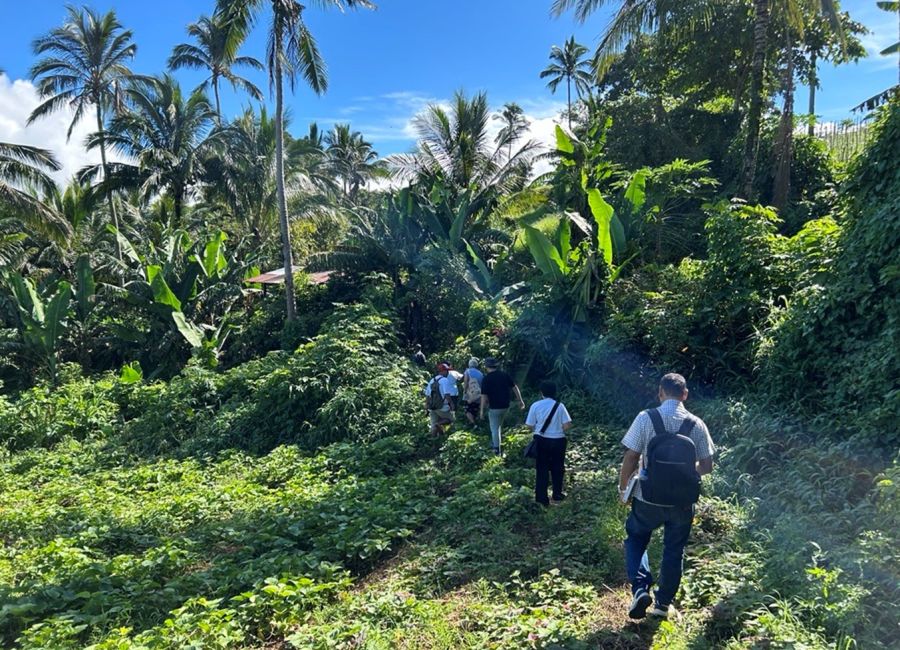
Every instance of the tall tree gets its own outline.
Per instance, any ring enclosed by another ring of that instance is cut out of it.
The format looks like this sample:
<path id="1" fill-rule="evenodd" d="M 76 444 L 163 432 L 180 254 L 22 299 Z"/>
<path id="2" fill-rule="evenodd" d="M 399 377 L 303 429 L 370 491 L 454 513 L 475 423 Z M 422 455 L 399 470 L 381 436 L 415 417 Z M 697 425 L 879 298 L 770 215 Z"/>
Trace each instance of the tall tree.
<path id="1" fill-rule="evenodd" d="M 572 103 L 571 92 L 574 83 L 578 99 L 589 92 L 592 83 L 591 62 L 586 56 L 589 48 L 575 42 L 574 36 L 566 40 L 563 48 L 553 45 L 550 55 L 551 62 L 540 74 L 541 79 L 549 78 L 547 85 L 551 92 L 555 93 L 559 84 L 565 81 L 567 90 L 567 112 L 568 124 L 571 129 Z"/>
<path id="2" fill-rule="evenodd" d="M 514 102 L 510 102 L 505 105 L 500 113 L 495 115 L 494 119 L 500 121 L 502 125 L 495 139 L 496 143 L 503 142 L 507 143 L 509 148 L 507 153 L 508 157 L 512 155 L 512 147 L 513 143 L 521 138 L 528 129 L 529 123 L 521 106 Z"/>
<path id="3" fill-rule="evenodd" d="M 233 26 L 227 23 L 219 14 L 211 18 L 203 16 L 195 23 L 190 24 L 187 29 L 189 35 L 196 39 L 197 45 L 187 43 L 176 45 L 168 62 L 168 67 L 172 70 L 187 68 L 207 70 L 210 74 L 200 87 L 205 90 L 208 85 L 212 87 L 217 115 L 221 118 L 219 83 L 221 79 L 228 81 L 236 91 L 239 87 L 256 100 L 262 100 L 263 96 L 259 88 L 247 79 L 236 74 L 232 69 L 237 66 L 244 66 L 261 71 L 264 67 L 256 58 L 245 56 L 238 56 L 238 51 L 243 39 L 238 35 L 232 33 Z"/>
<path id="4" fill-rule="evenodd" d="M 282 241 L 285 275 L 286 319 L 291 322 L 295 316 L 295 306 L 292 269 L 293 265 L 285 190 L 284 157 L 284 119 L 283 83 L 286 76 L 293 91 L 298 72 L 314 92 L 321 94 L 327 90 L 326 67 L 315 40 L 303 17 L 304 6 L 295 0 L 218 0 L 218 12 L 230 26 L 235 38 L 243 38 L 264 7 L 271 7 L 271 22 L 268 27 L 268 43 L 266 60 L 271 88 L 274 87 L 276 106 L 275 124 L 277 200 Z M 339 8 L 374 8 L 374 4 L 368 0 L 318 0 L 319 6 Z"/>
<path id="5" fill-rule="evenodd" d="M 753 52 L 750 69 L 749 103 L 746 120 L 746 132 L 740 179 L 740 191 L 744 197 L 751 198 L 756 172 L 762 111 L 769 92 L 764 83 L 767 54 L 770 47 L 770 24 L 773 14 L 784 29 L 794 29 L 801 33 L 813 14 L 820 14 L 829 20 L 838 34 L 843 33 L 835 0 L 753 0 Z M 707 24 L 718 4 L 710 0 L 702 0 L 689 6 L 677 25 L 671 23 L 671 18 L 680 6 L 663 0 L 553 0 L 552 11 L 558 15 L 574 7 L 576 19 L 583 22 L 596 10 L 613 2 L 620 3 L 619 9 L 604 33 L 595 60 L 599 67 L 614 52 L 644 32 L 653 30 L 672 38 L 685 41 L 699 25 Z"/>
<path id="6" fill-rule="evenodd" d="M 213 129 L 216 119 L 216 114 L 203 90 L 197 90 L 187 97 L 183 96 L 179 83 L 166 73 L 160 77 L 147 79 L 135 84 L 126 91 L 131 110 L 113 118 L 105 138 L 112 146 L 137 163 L 118 163 L 111 165 L 111 173 L 102 186 L 105 191 L 117 189 L 137 189 L 145 202 L 165 191 L 172 198 L 174 205 L 174 227 L 180 227 L 184 207 L 189 191 L 203 177 L 205 161 L 217 144 L 224 141 L 223 131 Z M 88 139 L 89 148 L 101 146 L 104 138 L 98 133 Z"/>
<path id="7" fill-rule="evenodd" d="M 381 168 L 377 163 L 378 154 L 360 132 L 351 130 L 349 124 L 335 124 L 332 130 L 325 134 L 324 139 L 328 159 L 334 171 L 341 180 L 344 194 L 351 202 L 355 200 L 361 187 L 370 180 L 380 175 Z"/>
<path id="8" fill-rule="evenodd" d="M 104 137 L 105 111 L 120 107 L 120 88 L 133 76 L 128 64 L 136 52 L 136 46 L 132 41 L 132 31 L 123 29 L 112 10 L 101 16 L 88 8 L 68 7 L 68 18 L 64 24 L 50 31 L 46 36 L 36 39 L 33 44 L 34 54 L 44 57 L 31 68 L 31 78 L 36 81 L 39 95 L 44 101 L 29 115 L 29 124 L 64 107 L 74 108 L 74 114 L 67 133 L 68 139 L 88 107 L 94 107 L 104 177 L 108 175 L 107 149 Z M 118 218 L 111 194 L 108 203 L 114 224 L 118 229 Z"/>

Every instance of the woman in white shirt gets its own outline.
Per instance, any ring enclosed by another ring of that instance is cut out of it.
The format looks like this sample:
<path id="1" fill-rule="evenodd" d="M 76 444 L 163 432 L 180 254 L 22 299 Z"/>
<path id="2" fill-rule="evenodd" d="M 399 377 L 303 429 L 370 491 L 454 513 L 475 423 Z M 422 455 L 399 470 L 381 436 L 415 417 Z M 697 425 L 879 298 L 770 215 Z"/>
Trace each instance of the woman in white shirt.
<path id="1" fill-rule="evenodd" d="M 537 444 L 535 494 L 535 500 L 542 505 L 558 504 L 566 497 L 563 493 L 564 464 L 567 441 L 565 433 L 572 425 L 572 420 L 565 406 L 557 400 L 557 387 L 553 381 L 543 381 L 540 386 L 542 399 L 531 405 L 525 424 L 534 432 Z M 547 490 L 549 473 L 552 483 L 552 499 L 548 499 Z"/>

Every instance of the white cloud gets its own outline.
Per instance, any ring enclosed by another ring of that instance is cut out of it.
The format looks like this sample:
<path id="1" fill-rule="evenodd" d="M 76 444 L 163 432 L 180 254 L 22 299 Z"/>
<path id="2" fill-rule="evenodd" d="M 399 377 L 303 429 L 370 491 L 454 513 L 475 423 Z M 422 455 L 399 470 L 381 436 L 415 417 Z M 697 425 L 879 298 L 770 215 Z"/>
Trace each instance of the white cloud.
<path id="1" fill-rule="evenodd" d="M 71 139 L 67 141 L 66 135 L 74 112 L 67 108 L 26 126 L 28 117 L 39 101 L 35 87 L 30 81 L 18 79 L 14 81 L 9 79 L 6 75 L 0 75 L 0 141 L 37 146 L 52 151 L 63 168 L 53 176 L 59 184 L 65 184 L 83 165 L 99 163 L 100 157 L 99 151 L 86 152 L 84 148 L 84 142 L 89 133 L 95 130 L 92 120 L 85 118 L 73 130 Z"/>

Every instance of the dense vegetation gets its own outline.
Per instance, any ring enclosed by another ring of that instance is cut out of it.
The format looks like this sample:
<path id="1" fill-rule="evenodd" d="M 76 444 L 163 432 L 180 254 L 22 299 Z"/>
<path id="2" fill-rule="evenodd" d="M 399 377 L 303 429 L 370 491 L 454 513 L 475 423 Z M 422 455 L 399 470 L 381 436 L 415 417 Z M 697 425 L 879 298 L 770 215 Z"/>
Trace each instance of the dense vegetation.
<path id="1" fill-rule="evenodd" d="M 650 648 L 889 648 L 898 635 L 900 369 L 900 98 L 889 98 L 873 117 L 868 145 L 845 166 L 813 133 L 794 129 L 794 79 L 815 80 L 817 61 L 849 61 L 863 54 L 850 16 L 797 3 L 732 0 L 707 6 L 625 3 L 594 56 L 572 39 L 554 50 L 541 77 L 568 99 L 550 152 L 528 138 L 529 120 L 515 103 L 492 111 L 486 93 L 461 94 L 418 115 L 416 149 L 382 159 L 350 124 L 293 137 L 286 128 L 283 80 L 327 90 L 326 70 L 299 3 L 222 0 L 172 53 L 169 74 L 136 78 L 128 67 L 137 47 L 114 15 L 73 8 L 66 23 L 35 42 L 34 77 L 44 100 L 32 120 L 70 104 L 98 123 L 87 144 L 101 160 L 61 189 L 48 175 L 59 166 L 50 151 L 0 142 L 0 638 L 16 648 Z M 706 419 L 720 452 L 698 512 L 676 619 L 628 624 L 621 552 L 623 510 L 613 489 L 623 427 L 652 401 L 661 369 L 684 372 L 692 387 L 691 409 Z M 426 377 L 408 358 L 417 342 L 433 360 L 499 356 L 532 396 L 536 380 L 553 375 L 574 418 L 566 503 L 546 511 L 533 505 L 525 432 L 514 427 L 503 458 L 492 455 L 482 428 L 430 436 L 420 393 Z M 230 120 L 222 114 L 218 88 L 224 80 L 258 99 L 261 91 L 239 74 L 239 67 L 267 69 L 276 94 L 274 115 L 252 109 Z M 265 64 L 239 53 L 246 33 L 257 21 L 271 36 Z M 304 268 L 265 292 L 245 279 L 296 262 Z M 602 2 L 557 0 L 554 10 L 586 21 Z M 187 66 L 209 71 L 203 87 L 186 92 L 173 72 Z M 369 8 L 368 1 L 334 1 L 336 8 Z M 327 284 L 312 283 L 308 273 L 330 271 Z M 533 173 L 542 157 L 551 171 Z"/>

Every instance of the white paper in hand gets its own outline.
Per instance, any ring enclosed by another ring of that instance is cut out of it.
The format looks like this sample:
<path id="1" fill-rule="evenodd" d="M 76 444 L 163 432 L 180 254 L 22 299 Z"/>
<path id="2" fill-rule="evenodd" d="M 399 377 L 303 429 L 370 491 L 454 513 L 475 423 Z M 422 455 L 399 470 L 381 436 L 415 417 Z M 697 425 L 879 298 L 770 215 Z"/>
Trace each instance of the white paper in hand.
<path id="1" fill-rule="evenodd" d="M 627 503 L 631 499 L 636 485 L 639 479 L 639 475 L 636 472 L 629 480 L 625 489 L 620 495 L 622 503 Z"/>

